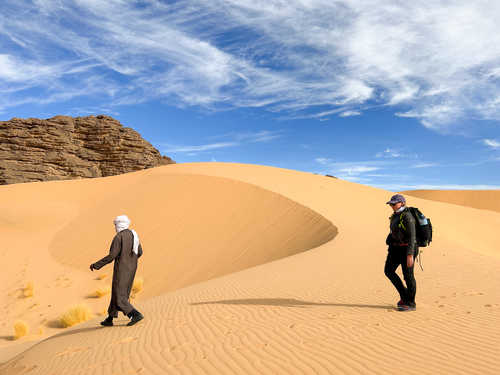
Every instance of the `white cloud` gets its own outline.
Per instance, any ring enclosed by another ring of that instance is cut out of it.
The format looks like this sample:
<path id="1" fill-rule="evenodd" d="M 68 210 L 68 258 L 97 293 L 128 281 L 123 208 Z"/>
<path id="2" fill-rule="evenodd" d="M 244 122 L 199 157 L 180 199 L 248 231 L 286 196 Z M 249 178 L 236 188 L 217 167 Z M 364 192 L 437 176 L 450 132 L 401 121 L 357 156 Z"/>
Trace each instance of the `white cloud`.
<path id="1" fill-rule="evenodd" d="M 169 145 L 165 145 L 163 152 L 170 153 L 188 153 L 205 151 L 224 148 L 237 146 L 240 143 L 232 142 L 224 142 L 220 143 L 217 143 L 200 145 L 190 146 Z"/>
<path id="2" fill-rule="evenodd" d="M 37 66 L 36 64 L 32 64 L 21 61 L 15 57 L 7 54 L 0 54 L 0 79 L 7 82 L 19 82 L 28 81 L 32 80 L 38 76 L 47 75 L 52 71 L 51 67 Z"/>
<path id="3" fill-rule="evenodd" d="M 375 155 L 376 158 L 395 159 L 418 159 L 418 155 L 413 153 L 406 153 L 399 149 L 387 148 L 385 150 L 376 154 Z"/>
<path id="4" fill-rule="evenodd" d="M 359 111 L 345 111 L 339 114 L 340 117 L 346 117 L 357 116 L 361 115 L 361 112 Z"/>
<path id="5" fill-rule="evenodd" d="M 500 119 L 500 9 L 500 3 L 488 1 L 454 1 L 396 2 L 389 0 L 290 0 L 285 4 L 280 0 L 188 0 L 171 3 L 149 0 L 140 3 L 119 0 L 101 1 L 90 0 L 29 2 L 8 0 L 0 5 L 1 14 L 10 14 L 0 22 L 0 35 L 4 46 L 0 61 L 0 109 L 51 95 L 54 100 L 69 100 L 63 93 L 71 91 L 78 96 L 90 96 L 101 103 L 103 99 L 115 104 L 135 103 L 158 98 L 179 106 L 198 105 L 214 109 L 232 107 L 262 107 L 296 116 L 323 117 L 335 113 L 345 116 L 355 115 L 372 106 L 395 106 L 399 116 L 416 118 L 429 128 L 440 129 L 453 126 L 455 121 L 463 118 Z M 85 92 L 77 90 L 79 80 L 102 76 L 106 81 L 104 91 Z M 25 95 L 27 89 L 36 89 L 40 95 Z"/>
<path id="6" fill-rule="evenodd" d="M 339 172 L 346 174 L 350 176 L 357 175 L 368 172 L 379 170 L 381 168 L 376 167 L 372 167 L 360 165 L 359 166 L 355 166 L 344 168 L 339 169 Z"/>
<path id="7" fill-rule="evenodd" d="M 324 170 L 317 173 L 333 175 L 344 180 L 361 183 L 369 183 L 375 175 L 368 172 L 373 172 L 379 170 L 388 163 L 384 161 L 365 161 L 343 162 L 335 162 L 329 158 L 320 157 L 313 160 L 323 166 Z"/>
<path id="8" fill-rule="evenodd" d="M 265 143 L 280 138 L 282 135 L 283 131 L 278 131 L 260 130 L 262 131 L 238 133 L 236 132 L 213 136 L 209 137 L 209 139 L 223 139 L 227 140 L 223 142 L 210 143 L 201 145 L 179 145 L 163 144 L 161 145 L 163 152 L 178 153 L 187 153 L 200 152 L 231 147 L 241 146 L 250 143 Z M 195 153 L 190 155 L 196 155 Z"/>
<path id="9" fill-rule="evenodd" d="M 419 163 L 414 165 L 410 168 L 426 168 L 435 167 L 439 165 L 440 164 L 434 163 Z"/>
<path id="10" fill-rule="evenodd" d="M 399 89 L 394 90 L 388 104 L 391 105 L 395 105 L 404 102 L 409 102 L 413 99 L 415 99 L 418 93 L 419 89 L 417 85 L 410 83 L 405 82 Z"/>
<path id="11" fill-rule="evenodd" d="M 325 165 L 326 165 L 332 162 L 332 159 L 320 157 L 321 158 L 316 158 L 315 161 L 320 164 Z"/>
<path id="12" fill-rule="evenodd" d="M 282 137 L 282 131 L 276 131 L 263 130 L 255 132 L 233 133 L 229 133 L 225 135 L 216 137 L 218 138 L 227 137 L 232 138 L 238 141 L 243 141 L 253 143 L 259 143 L 268 142 Z"/>
<path id="13" fill-rule="evenodd" d="M 494 149 L 496 149 L 500 148 L 500 142 L 496 140 L 492 139 L 484 139 L 483 142 L 486 145 Z"/>
<path id="14" fill-rule="evenodd" d="M 394 149 L 387 148 L 382 152 L 378 152 L 376 155 L 377 158 L 398 158 L 402 156 L 401 152 L 398 151 Z"/>
<path id="15" fill-rule="evenodd" d="M 439 129 L 444 125 L 448 125 L 451 121 L 461 117 L 464 109 L 453 106 L 450 104 L 440 104 L 438 105 L 431 105 L 425 106 L 421 109 L 416 109 L 401 113 L 401 112 L 396 113 L 396 116 L 403 117 L 416 118 L 420 119 L 421 123 L 428 128 L 435 129 Z"/>

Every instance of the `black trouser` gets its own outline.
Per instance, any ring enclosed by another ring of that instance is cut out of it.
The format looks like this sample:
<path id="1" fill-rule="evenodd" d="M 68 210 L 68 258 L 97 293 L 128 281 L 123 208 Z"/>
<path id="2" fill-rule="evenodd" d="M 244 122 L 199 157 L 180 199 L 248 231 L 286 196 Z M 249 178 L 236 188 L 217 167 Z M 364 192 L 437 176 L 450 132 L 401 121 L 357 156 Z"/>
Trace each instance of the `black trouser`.
<path id="1" fill-rule="evenodd" d="M 414 275 L 414 267 L 407 268 L 407 247 L 394 246 L 390 245 L 384 269 L 385 274 L 390 280 L 396 288 L 400 295 L 402 301 L 411 306 L 415 306 L 416 282 Z M 395 272 L 399 265 L 401 265 L 404 278 L 406 283 L 406 287 L 404 286 L 402 281 L 399 276 Z"/>

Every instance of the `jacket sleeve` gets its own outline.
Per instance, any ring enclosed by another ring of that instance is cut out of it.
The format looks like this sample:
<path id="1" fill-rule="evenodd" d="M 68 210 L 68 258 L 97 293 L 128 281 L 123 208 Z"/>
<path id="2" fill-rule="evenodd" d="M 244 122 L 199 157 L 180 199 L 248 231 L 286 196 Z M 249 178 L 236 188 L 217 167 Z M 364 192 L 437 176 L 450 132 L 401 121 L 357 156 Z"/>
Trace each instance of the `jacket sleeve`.
<path id="1" fill-rule="evenodd" d="M 139 258 L 141 257 L 143 253 L 142 246 L 143 245 L 139 244 L 138 249 L 138 258 Z"/>
<path id="2" fill-rule="evenodd" d="M 122 238 L 117 235 L 115 235 L 111 244 L 109 254 L 94 264 L 94 268 L 98 270 L 107 264 L 112 262 L 116 257 L 118 257 L 121 251 L 121 239 Z"/>
<path id="3" fill-rule="evenodd" d="M 408 242 L 407 255 L 414 255 L 415 253 L 417 244 L 416 243 L 416 223 L 414 218 L 411 213 L 406 213 L 403 217 L 403 222 L 406 229 L 406 232 L 408 236 Z"/>

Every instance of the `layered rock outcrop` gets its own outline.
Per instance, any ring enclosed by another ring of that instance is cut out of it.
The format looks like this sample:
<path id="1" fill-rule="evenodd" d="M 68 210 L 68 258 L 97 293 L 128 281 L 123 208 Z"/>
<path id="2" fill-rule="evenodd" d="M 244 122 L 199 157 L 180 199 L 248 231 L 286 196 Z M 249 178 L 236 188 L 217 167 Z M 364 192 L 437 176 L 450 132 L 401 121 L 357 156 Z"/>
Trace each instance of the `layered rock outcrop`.
<path id="1" fill-rule="evenodd" d="M 134 130 L 124 126 L 118 121 L 108 116 L 100 115 L 84 117 L 57 116 L 46 120 L 32 118 L 26 119 L 15 118 L 0 122 L 0 184 L 81 178 L 104 177 L 174 163 L 169 157 L 164 156 Z"/>

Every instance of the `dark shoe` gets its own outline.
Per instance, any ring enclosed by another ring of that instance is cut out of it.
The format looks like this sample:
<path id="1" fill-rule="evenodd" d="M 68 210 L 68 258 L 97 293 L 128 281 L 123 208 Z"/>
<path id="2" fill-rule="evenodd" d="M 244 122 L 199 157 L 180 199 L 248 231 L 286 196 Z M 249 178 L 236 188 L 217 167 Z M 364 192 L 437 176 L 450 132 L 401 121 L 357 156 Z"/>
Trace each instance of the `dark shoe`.
<path id="1" fill-rule="evenodd" d="M 416 306 L 415 306 L 404 304 L 400 305 L 398 305 L 398 311 L 414 311 L 416 310 Z"/>
<path id="2" fill-rule="evenodd" d="M 108 316 L 109 317 L 105 319 L 105 320 L 100 323 L 103 326 L 113 326 L 113 318 Z"/>
<path id="3" fill-rule="evenodd" d="M 405 305 L 405 302 L 401 299 L 402 300 L 398 301 L 397 305 L 398 309 L 399 307 Z"/>
<path id="4" fill-rule="evenodd" d="M 129 315 L 131 318 L 130 322 L 126 325 L 128 326 L 132 326 L 134 325 L 143 319 L 144 319 L 144 317 L 141 313 L 134 309 Z"/>

